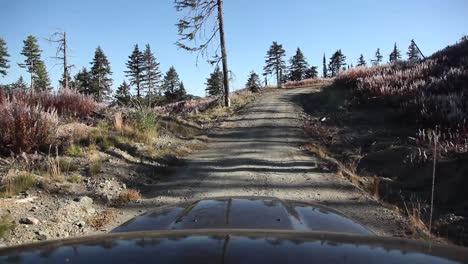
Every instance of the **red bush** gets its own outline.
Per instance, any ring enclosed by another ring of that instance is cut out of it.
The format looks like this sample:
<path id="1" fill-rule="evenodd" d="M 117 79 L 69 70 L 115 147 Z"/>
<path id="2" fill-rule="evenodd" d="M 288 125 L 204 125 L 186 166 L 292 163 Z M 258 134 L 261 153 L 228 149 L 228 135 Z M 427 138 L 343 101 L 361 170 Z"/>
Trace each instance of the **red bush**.
<path id="1" fill-rule="evenodd" d="M 299 81 L 292 82 L 288 82 L 283 85 L 284 88 L 295 88 L 311 86 L 325 84 L 329 83 L 331 81 L 328 79 L 316 78 L 314 79 L 307 79 Z"/>
<path id="2" fill-rule="evenodd" d="M 50 143 L 51 136 L 54 136 L 58 123 L 58 118 L 56 112 L 53 110 L 46 111 L 38 105 L 30 105 L 25 102 L 14 99 L 10 101 L 6 101 L 0 105 L 0 147 L 4 150 L 10 150 L 17 154 L 24 152 L 28 152 L 46 144 Z"/>

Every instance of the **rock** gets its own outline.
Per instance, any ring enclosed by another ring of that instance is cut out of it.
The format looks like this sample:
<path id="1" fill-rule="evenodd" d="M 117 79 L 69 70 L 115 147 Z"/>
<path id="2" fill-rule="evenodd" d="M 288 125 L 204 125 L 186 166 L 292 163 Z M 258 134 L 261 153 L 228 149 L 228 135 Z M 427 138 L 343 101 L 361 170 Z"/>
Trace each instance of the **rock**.
<path id="1" fill-rule="evenodd" d="M 35 218 L 31 217 L 27 217 L 25 218 L 21 218 L 19 221 L 20 225 L 21 224 L 36 225 L 39 224 L 39 220 Z"/>
<path id="2" fill-rule="evenodd" d="M 79 227 L 79 228 L 83 228 L 87 225 L 86 224 L 84 221 L 80 220 L 76 221 L 75 220 L 74 225 L 75 225 Z"/>
<path id="3" fill-rule="evenodd" d="M 74 199 L 74 201 L 80 203 L 82 205 L 89 205 L 93 204 L 93 199 L 87 196 L 85 196 L 78 198 Z"/>
<path id="4" fill-rule="evenodd" d="M 37 240 L 42 241 L 47 240 L 48 238 L 47 233 L 46 233 L 42 231 L 37 231 L 35 232 L 36 238 Z"/>
<path id="5" fill-rule="evenodd" d="M 86 208 L 85 211 L 87 214 L 92 215 L 96 213 L 96 210 L 93 208 Z"/>

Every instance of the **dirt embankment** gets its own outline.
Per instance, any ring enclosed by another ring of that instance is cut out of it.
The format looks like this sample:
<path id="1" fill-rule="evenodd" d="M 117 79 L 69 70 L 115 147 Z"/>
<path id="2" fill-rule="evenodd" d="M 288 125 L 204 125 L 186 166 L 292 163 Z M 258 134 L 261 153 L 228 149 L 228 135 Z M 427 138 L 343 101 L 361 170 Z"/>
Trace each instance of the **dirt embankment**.
<path id="1" fill-rule="evenodd" d="M 415 136 L 419 129 L 415 123 L 394 110 L 375 105 L 365 107 L 353 106 L 351 92 L 344 87 L 328 86 L 314 93 L 296 97 L 296 101 L 303 106 L 308 116 L 305 124 L 306 130 L 311 138 L 311 143 L 324 154 L 335 159 L 356 176 L 355 181 L 381 200 L 398 206 L 402 212 L 411 216 L 414 226 L 420 229 L 427 229 L 429 217 L 433 168 L 431 149 L 418 147 Z M 466 246 L 468 242 L 468 228 L 467 213 L 468 197 L 465 191 L 468 187 L 468 157 L 464 155 L 456 155 L 438 161 L 436 167 L 435 203 L 435 219 L 432 231 L 441 237 Z"/>

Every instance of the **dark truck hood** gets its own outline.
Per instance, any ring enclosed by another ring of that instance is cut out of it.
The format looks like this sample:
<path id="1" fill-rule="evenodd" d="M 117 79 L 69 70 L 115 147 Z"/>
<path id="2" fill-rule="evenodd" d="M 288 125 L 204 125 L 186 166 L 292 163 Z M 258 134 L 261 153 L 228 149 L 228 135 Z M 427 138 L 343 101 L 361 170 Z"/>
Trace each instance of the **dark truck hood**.
<path id="1" fill-rule="evenodd" d="M 122 232 L 165 230 L 210 229 L 264 229 L 310 231 L 321 231 L 350 233 L 368 235 L 373 234 L 370 230 L 336 211 L 330 208 L 316 204 L 294 201 L 286 201 L 275 198 L 265 197 L 223 197 L 203 200 L 192 203 L 186 203 L 169 207 L 165 207 L 146 213 L 131 220 L 112 231 L 113 233 Z"/>
<path id="2" fill-rule="evenodd" d="M 440 245 L 431 245 L 415 241 L 374 236 L 364 236 L 360 235 L 272 230 L 177 230 L 175 231 L 162 231 L 127 233 L 117 233 L 85 238 L 78 238 L 61 241 L 53 241 L 11 248 L 0 249 L 0 263 L 32 263 L 36 264 L 79 263 L 119 264 L 135 263 L 182 264 L 213 263 L 217 264 L 252 263 L 258 264 L 291 263 L 297 264 L 306 263 L 328 263 L 332 264 L 343 263 L 377 263 L 381 264 L 392 263 L 432 264 L 437 263 L 466 263 L 468 259 L 468 249 L 459 247 Z"/>

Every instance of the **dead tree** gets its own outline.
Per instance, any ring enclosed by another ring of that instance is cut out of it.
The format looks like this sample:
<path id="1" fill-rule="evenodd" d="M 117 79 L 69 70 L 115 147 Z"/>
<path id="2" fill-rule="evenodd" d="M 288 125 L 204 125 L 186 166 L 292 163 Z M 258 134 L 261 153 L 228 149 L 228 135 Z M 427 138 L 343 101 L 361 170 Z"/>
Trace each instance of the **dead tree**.
<path id="1" fill-rule="evenodd" d="M 73 67 L 73 65 L 68 65 L 67 58 L 67 49 L 68 51 L 66 32 L 56 32 L 47 40 L 50 42 L 55 43 L 57 44 L 56 55 L 53 59 L 56 59 L 60 61 L 57 65 L 63 65 L 63 88 L 65 89 L 69 89 L 69 81 L 68 79 L 70 75 L 69 73 L 69 69 Z"/>
<path id="2" fill-rule="evenodd" d="M 174 0 L 176 11 L 188 10 L 187 14 L 176 24 L 178 28 L 180 38 L 175 44 L 185 50 L 192 52 L 196 52 L 204 57 L 206 57 L 211 64 L 218 64 L 221 60 L 223 68 L 224 100 L 224 105 L 229 108 L 230 104 L 229 73 L 228 68 L 224 26 L 223 9 L 223 0 Z M 215 50 L 215 54 L 210 60 L 209 55 L 209 49 L 211 42 L 219 35 L 219 44 Z M 194 45 L 190 46 L 186 42 L 194 42 Z M 217 55 L 220 48 L 221 52 L 221 57 Z M 210 28 L 207 32 L 206 28 Z"/>

